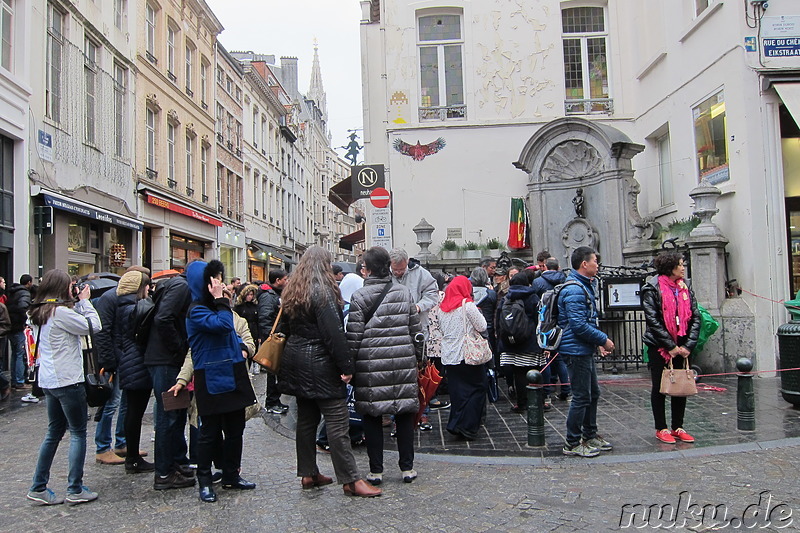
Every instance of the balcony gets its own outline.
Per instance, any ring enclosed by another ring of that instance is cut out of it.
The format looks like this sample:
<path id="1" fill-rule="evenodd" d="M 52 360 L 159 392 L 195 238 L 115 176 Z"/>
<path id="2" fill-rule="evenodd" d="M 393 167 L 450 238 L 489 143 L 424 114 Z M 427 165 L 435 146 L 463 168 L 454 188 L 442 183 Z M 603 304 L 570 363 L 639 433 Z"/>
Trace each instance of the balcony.
<path id="1" fill-rule="evenodd" d="M 217 133 L 216 136 L 216 138 L 219 143 L 223 143 L 224 142 L 224 138 L 222 134 L 223 133 Z"/>
<path id="2" fill-rule="evenodd" d="M 268 220 L 266 219 L 268 218 L 266 213 L 263 213 L 262 215 L 262 219 L 264 220 Z"/>
<path id="3" fill-rule="evenodd" d="M 177 186 L 177 181 L 172 179 L 168 179 L 167 182 L 169 187 L 173 189 L 175 189 Z"/>
<path id="4" fill-rule="evenodd" d="M 235 151 L 237 157 L 241 158 L 242 157 L 242 153 L 241 149 L 237 148 Z"/>
<path id="5" fill-rule="evenodd" d="M 208 105 L 205 101 L 201 101 L 201 106 L 203 110 L 208 110 Z"/>
<path id="6" fill-rule="evenodd" d="M 173 73 L 171 71 L 167 71 L 167 75 L 170 81 L 171 81 L 174 83 L 178 82 L 177 81 L 177 76 Z"/>
<path id="7" fill-rule="evenodd" d="M 186 187 L 186 192 L 187 196 L 192 197 L 194 194 L 194 189 L 190 187 Z"/>
<path id="8" fill-rule="evenodd" d="M 609 98 L 599 98 L 597 99 L 583 99 L 565 100 L 565 115 L 604 114 L 613 115 L 613 99 Z"/>
<path id="9" fill-rule="evenodd" d="M 233 145 L 231 141 L 229 141 L 231 140 L 227 141 L 227 146 L 228 150 L 233 151 Z"/>
<path id="10" fill-rule="evenodd" d="M 204 203 L 207 203 L 209 198 L 208 197 L 208 196 L 204 194 L 201 196 L 203 204 Z"/>
<path id="11" fill-rule="evenodd" d="M 158 172 L 155 170 L 148 168 L 146 170 L 146 177 L 149 179 L 153 180 L 157 180 L 158 176 Z"/>
<path id="12" fill-rule="evenodd" d="M 450 119 L 466 119 L 466 105 L 452 105 L 450 106 L 420 107 L 419 110 L 419 121 L 437 120 L 442 121 Z"/>
<path id="13" fill-rule="evenodd" d="M 223 207 L 220 205 L 219 207 L 218 205 L 217 212 L 220 214 L 224 213 L 223 212 Z"/>
<path id="14" fill-rule="evenodd" d="M 258 209 L 254 209 L 254 216 L 258 217 L 257 216 L 259 215 L 259 211 Z"/>
<path id="15" fill-rule="evenodd" d="M 254 140 L 253 145 L 253 147 L 257 149 L 258 147 L 257 141 L 256 143 Z"/>
<path id="16" fill-rule="evenodd" d="M 153 64 L 153 65 L 157 65 L 158 64 L 158 60 L 157 59 L 151 52 L 147 51 L 146 52 L 146 56 L 147 60 Z"/>
<path id="17" fill-rule="evenodd" d="M 186 93 L 190 98 L 193 97 L 193 92 L 189 87 L 185 87 L 185 91 Z"/>
<path id="18" fill-rule="evenodd" d="M 241 213 L 237 213 L 235 218 L 238 222 L 242 222 L 243 220 L 243 214 Z"/>
<path id="19" fill-rule="evenodd" d="M 228 218 L 232 218 L 233 216 L 233 211 L 230 209 L 228 209 L 227 212 L 227 216 Z"/>

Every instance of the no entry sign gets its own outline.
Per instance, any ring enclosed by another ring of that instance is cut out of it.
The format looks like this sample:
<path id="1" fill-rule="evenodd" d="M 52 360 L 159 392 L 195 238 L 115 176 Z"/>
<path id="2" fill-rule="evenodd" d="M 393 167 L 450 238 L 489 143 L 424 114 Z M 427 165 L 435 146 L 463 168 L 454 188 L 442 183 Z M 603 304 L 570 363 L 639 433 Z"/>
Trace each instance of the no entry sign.
<path id="1" fill-rule="evenodd" d="M 376 187 L 370 194 L 370 201 L 372 205 L 378 208 L 383 208 L 387 207 L 390 201 L 390 195 L 388 190 L 381 187 Z"/>

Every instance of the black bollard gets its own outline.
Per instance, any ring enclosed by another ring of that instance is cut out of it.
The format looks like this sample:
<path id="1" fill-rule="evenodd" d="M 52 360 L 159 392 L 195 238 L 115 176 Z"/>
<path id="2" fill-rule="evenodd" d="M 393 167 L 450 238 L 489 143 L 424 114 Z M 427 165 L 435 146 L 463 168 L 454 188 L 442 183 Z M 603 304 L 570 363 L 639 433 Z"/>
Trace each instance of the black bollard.
<path id="1" fill-rule="evenodd" d="M 530 370 L 526 376 L 528 381 L 527 390 L 527 402 L 528 446 L 545 446 L 544 423 L 544 398 L 542 386 L 542 374 L 536 370 Z"/>
<path id="2" fill-rule="evenodd" d="M 753 364 L 751 360 L 747 358 L 739 358 L 736 363 L 737 370 L 739 371 L 737 389 L 737 429 L 745 431 L 755 431 L 755 403 L 753 379 L 753 374 L 749 372 L 753 369 Z"/>

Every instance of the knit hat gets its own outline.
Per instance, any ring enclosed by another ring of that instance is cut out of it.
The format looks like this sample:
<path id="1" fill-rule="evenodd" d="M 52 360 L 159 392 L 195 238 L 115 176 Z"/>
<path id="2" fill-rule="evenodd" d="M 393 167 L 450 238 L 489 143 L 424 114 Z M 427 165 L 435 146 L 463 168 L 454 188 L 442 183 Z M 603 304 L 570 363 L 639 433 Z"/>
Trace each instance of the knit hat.
<path id="1" fill-rule="evenodd" d="M 128 271 L 120 279 L 116 291 L 117 295 L 121 296 L 130 294 L 134 294 L 138 292 L 142 282 L 143 276 L 142 272 L 138 271 Z"/>

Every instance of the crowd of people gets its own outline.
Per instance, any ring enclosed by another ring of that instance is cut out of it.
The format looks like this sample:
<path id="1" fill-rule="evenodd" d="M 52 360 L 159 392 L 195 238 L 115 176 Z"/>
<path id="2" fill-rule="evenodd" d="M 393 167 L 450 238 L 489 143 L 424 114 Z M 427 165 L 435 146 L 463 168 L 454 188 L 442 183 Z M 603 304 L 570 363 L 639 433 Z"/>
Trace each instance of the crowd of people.
<path id="1" fill-rule="evenodd" d="M 193 260 L 180 275 L 153 284 L 148 269 L 134 265 L 121 276 L 116 287 L 90 300 L 90 288 L 58 269 L 47 272 L 36 287 L 28 274 L 8 288 L 0 277 L 0 330 L 11 338 L 10 382 L 0 381 L 3 400 L 12 388 L 28 390 L 26 323 L 35 339 L 36 381 L 46 401 L 49 422 L 27 498 L 41 504 L 82 503 L 98 498 L 83 482 L 88 411 L 84 378 L 85 337 L 91 331 L 102 373 L 113 375 L 111 397 L 95 413 L 96 462 L 123 466 L 129 474 L 153 473 L 155 491 L 198 486 L 201 502 L 217 502 L 216 483 L 229 490 L 253 490 L 257 486 L 240 475 L 245 422 L 260 409 L 251 375 L 260 371 L 251 358 L 274 329 L 287 336 L 279 372 L 267 374 L 264 408 L 272 415 L 285 415 L 289 409 L 280 395 L 294 396 L 297 408 L 296 442 L 297 472 L 304 490 L 334 483 L 317 465 L 317 450 L 329 451 L 336 479 L 347 496 L 379 497 L 384 473 L 384 427 L 389 426 L 397 443 L 400 478 L 407 483 L 414 482 L 414 430 L 431 430 L 430 409 L 450 409 L 445 430 L 458 440 L 480 439 L 491 375 L 497 371 L 505 380 L 514 413 L 527 411 L 526 374 L 534 368 L 543 373 L 546 411 L 555 400 L 569 402 L 563 454 L 590 458 L 613 448 L 597 431 L 597 408 L 600 391 L 594 357 L 614 351 L 614 342 L 599 328 L 594 279 L 599 267 L 596 251 L 584 246 L 573 251 L 568 277 L 547 250 L 537 255 L 537 264 L 524 269 L 498 268 L 496 260 L 487 258 L 467 276 L 428 271 L 401 249 L 369 248 L 351 273 L 344 273 L 323 248 L 311 247 L 290 275 L 282 269 L 270 270 L 267 280 L 243 283 L 236 277 L 227 286 L 222 262 Z M 665 396 L 658 391 L 661 371 L 674 358 L 689 358 L 698 338 L 699 317 L 693 293 L 685 284 L 682 256 L 667 252 L 655 260 L 657 275 L 641 290 L 653 386 L 651 400 L 657 439 L 667 443 L 695 441 L 683 428 L 686 398 L 672 398 L 671 430 L 665 422 Z M 542 295 L 560 285 L 556 317 L 563 334 L 557 353 L 540 349 L 535 333 Z M 68 487 L 64 499 L 47 486 L 53 458 L 66 429 L 70 431 Z M 445 377 L 433 398 L 420 402 L 417 372 L 430 360 Z M 153 396 L 155 439 L 153 463 L 140 448 L 142 421 Z M 482 335 L 491 352 L 486 363 L 476 364 L 466 356 L 471 335 Z M 369 471 L 362 478 L 351 446 L 366 443 Z M 189 408 L 177 402 L 188 393 Z"/>

